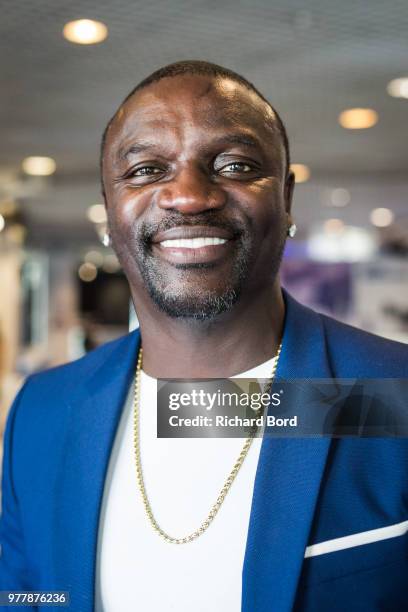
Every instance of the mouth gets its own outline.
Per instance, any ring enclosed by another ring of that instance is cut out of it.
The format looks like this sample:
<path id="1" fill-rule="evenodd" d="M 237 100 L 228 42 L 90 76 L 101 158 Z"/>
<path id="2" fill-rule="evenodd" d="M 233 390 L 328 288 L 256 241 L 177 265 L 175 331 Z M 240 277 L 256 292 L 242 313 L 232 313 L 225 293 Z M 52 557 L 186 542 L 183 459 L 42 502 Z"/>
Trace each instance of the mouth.
<path id="1" fill-rule="evenodd" d="M 181 226 L 157 233 L 152 240 L 152 250 L 169 263 L 174 264 L 195 264 L 214 263 L 224 258 L 231 250 L 236 236 L 231 232 L 223 228 L 219 228 L 214 226 Z"/>

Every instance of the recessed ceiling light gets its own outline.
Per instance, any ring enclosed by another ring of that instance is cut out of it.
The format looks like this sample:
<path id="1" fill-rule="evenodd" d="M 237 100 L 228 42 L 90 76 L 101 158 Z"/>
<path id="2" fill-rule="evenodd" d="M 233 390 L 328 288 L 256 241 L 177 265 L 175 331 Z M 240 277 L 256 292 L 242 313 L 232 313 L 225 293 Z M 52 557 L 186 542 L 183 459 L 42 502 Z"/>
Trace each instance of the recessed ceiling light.
<path id="1" fill-rule="evenodd" d="M 373 127 L 378 121 L 378 114 L 375 110 L 368 108 L 352 108 L 344 110 L 340 114 L 338 120 L 341 126 L 346 129 L 365 129 Z"/>
<path id="2" fill-rule="evenodd" d="M 78 275 L 81 280 L 85 282 L 89 282 L 94 281 L 97 275 L 97 269 L 95 265 L 87 262 L 88 263 L 84 263 L 79 267 L 78 271 Z"/>
<path id="3" fill-rule="evenodd" d="M 56 168 L 56 164 L 55 160 L 49 157 L 35 156 L 31 156 L 24 159 L 22 163 L 22 167 L 24 172 L 29 175 L 36 176 L 47 176 L 51 175 L 55 172 Z"/>
<path id="4" fill-rule="evenodd" d="M 100 267 L 103 263 L 104 259 L 102 253 L 99 253 L 101 252 L 94 250 L 90 250 L 92 251 L 87 252 L 84 257 L 84 261 L 88 263 L 91 263 L 97 267 Z"/>
<path id="5" fill-rule="evenodd" d="M 5 221 L 4 217 L 0 214 L 0 232 L 4 229 L 5 225 Z"/>
<path id="6" fill-rule="evenodd" d="M 370 215 L 370 219 L 372 224 L 378 227 L 385 227 L 389 225 L 393 222 L 394 218 L 394 213 L 390 209 L 381 207 L 372 210 Z"/>
<path id="7" fill-rule="evenodd" d="M 88 19 L 80 19 L 66 23 L 63 29 L 63 36 L 69 41 L 73 43 L 86 45 L 99 43 L 106 39 L 108 35 L 108 31 L 107 27 L 104 23 Z"/>
<path id="8" fill-rule="evenodd" d="M 113 273 L 117 272 L 120 268 L 120 264 L 115 254 L 109 254 L 105 256 L 103 264 L 103 270 L 108 273 Z"/>
<path id="9" fill-rule="evenodd" d="M 330 202 L 332 206 L 338 207 L 342 207 L 347 205 L 350 201 L 350 194 L 348 190 L 343 188 L 336 188 L 331 191 L 330 197 Z"/>
<path id="10" fill-rule="evenodd" d="M 387 87 L 387 91 L 390 96 L 395 97 L 404 98 L 408 98 L 408 77 L 402 77 L 393 80 L 388 83 Z"/>
<path id="11" fill-rule="evenodd" d="M 290 167 L 293 172 L 295 176 L 295 182 L 297 183 L 301 183 L 305 182 L 309 179 L 311 174 L 310 170 L 308 166 L 303 164 L 293 163 Z"/>
<path id="12" fill-rule="evenodd" d="M 104 204 L 94 204 L 88 208 L 87 212 L 87 216 L 90 221 L 97 224 L 105 223 L 107 219 L 106 210 Z"/>
<path id="13" fill-rule="evenodd" d="M 324 231 L 328 233 L 338 233 L 343 231 L 345 227 L 345 226 L 344 222 L 340 219 L 336 218 L 334 218 L 326 220 L 323 226 L 324 227 Z"/>

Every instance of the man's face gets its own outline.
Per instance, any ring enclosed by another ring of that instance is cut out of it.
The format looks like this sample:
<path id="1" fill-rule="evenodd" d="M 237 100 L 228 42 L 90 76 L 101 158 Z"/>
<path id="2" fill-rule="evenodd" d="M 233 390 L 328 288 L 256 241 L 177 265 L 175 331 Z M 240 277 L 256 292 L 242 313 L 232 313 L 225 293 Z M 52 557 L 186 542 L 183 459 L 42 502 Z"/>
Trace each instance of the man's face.
<path id="1" fill-rule="evenodd" d="M 287 232 L 293 177 L 286 178 L 283 142 L 274 124 L 273 113 L 262 100 L 244 87 L 228 79 L 189 75 L 166 78 L 139 91 L 122 107 L 108 132 L 104 160 L 104 179 L 109 224 L 114 247 L 135 296 L 149 295 L 157 305 L 170 316 L 207 319 L 230 309 L 238 299 L 251 296 L 275 283 Z"/>

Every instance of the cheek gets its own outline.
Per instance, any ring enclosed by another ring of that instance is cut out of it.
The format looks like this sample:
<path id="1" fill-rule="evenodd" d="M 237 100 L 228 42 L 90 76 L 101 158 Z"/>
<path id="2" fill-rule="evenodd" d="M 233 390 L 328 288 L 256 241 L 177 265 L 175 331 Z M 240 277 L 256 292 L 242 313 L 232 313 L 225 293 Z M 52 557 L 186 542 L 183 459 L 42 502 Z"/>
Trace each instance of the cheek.
<path id="1" fill-rule="evenodd" d="M 142 196 L 144 194 L 137 193 L 133 190 L 125 189 L 118 189 L 118 191 L 112 194 L 108 207 L 108 218 L 109 226 L 113 235 L 120 236 L 122 239 L 130 230 L 134 231 L 135 225 L 139 222 L 148 206 L 147 198 Z"/>
<path id="2" fill-rule="evenodd" d="M 245 204 L 245 212 L 252 221 L 253 229 L 259 240 L 269 237 L 276 237 L 281 234 L 286 221 L 285 211 L 280 182 L 270 179 L 263 179 L 253 184 L 247 192 L 247 197 L 241 199 Z"/>

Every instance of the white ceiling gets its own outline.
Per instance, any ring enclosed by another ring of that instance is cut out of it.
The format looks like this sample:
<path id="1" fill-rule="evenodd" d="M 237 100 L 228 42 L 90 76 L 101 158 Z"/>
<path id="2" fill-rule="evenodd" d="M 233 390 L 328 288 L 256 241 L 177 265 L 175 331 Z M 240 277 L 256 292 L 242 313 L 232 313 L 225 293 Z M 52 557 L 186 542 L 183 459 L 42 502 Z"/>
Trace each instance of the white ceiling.
<path id="1" fill-rule="evenodd" d="M 85 208 L 99 199 L 98 170 L 98 151 L 100 136 L 106 122 L 128 91 L 142 78 L 161 65 L 181 59 L 205 59 L 230 67 L 251 80 L 279 110 L 288 128 L 293 161 L 309 164 L 312 171 L 311 183 L 297 187 L 296 203 L 301 221 L 305 224 L 323 216 L 342 216 L 348 221 L 358 218 L 368 219 L 369 210 L 375 206 L 393 206 L 400 217 L 407 212 L 408 140 L 407 135 L 408 101 L 389 97 L 385 88 L 390 79 L 408 74 L 408 0 L 373 0 L 369 2 L 313 0 L 223 0 L 120 1 L 88 0 L 67 2 L 46 0 L 21 2 L 1 2 L 0 41 L 0 84 L 2 95 L 0 110 L 0 195 L 10 189 L 23 158 L 28 155 L 49 155 L 56 159 L 58 170 L 46 188 L 27 198 L 30 191 L 19 184 L 15 191 L 21 198 L 31 229 L 55 238 L 75 228 L 79 241 L 92 238 L 93 233 L 85 217 Z M 110 28 L 107 42 L 93 46 L 73 45 L 62 38 L 61 31 L 67 21 L 84 17 L 102 20 Z M 341 109 L 353 106 L 371 106 L 379 112 L 379 122 L 372 130 L 344 131 L 336 122 Z M 350 205 L 335 214 L 324 205 L 325 193 L 332 187 L 349 187 L 352 197 Z"/>

